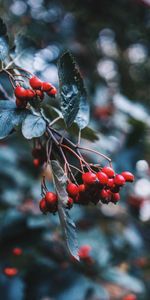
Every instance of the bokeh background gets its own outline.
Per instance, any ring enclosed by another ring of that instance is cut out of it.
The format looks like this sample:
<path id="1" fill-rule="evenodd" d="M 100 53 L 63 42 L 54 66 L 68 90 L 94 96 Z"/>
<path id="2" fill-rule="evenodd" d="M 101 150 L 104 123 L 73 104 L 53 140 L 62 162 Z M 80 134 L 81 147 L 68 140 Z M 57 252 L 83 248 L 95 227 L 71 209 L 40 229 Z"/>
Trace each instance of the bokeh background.
<path id="1" fill-rule="evenodd" d="M 91 247 L 89 253 L 91 261 L 83 261 L 79 264 L 68 258 L 63 242 L 61 230 L 57 216 L 43 216 L 39 210 L 38 205 L 40 197 L 40 180 L 44 169 L 34 167 L 31 152 L 32 144 L 25 141 L 18 133 L 0 142 L 0 299 L 5 300 L 144 300 L 150 300 L 150 226 L 150 115 L 150 4 L 149 0 L 73 0 L 58 1 L 42 0 L 14 1 L 6 0 L 0 2 L 0 16 L 6 21 L 13 56 L 14 39 L 18 34 L 27 36 L 18 46 L 17 64 L 38 75 L 41 79 L 51 81 L 57 88 L 58 82 L 57 61 L 63 50 L 70 49 L 78 62 L 88 93 L 91 110 L 91 117 L 90 126 L 95 129 L 99 137 L 97 141 L 81 141 L 84 145 L 100 151 L 113 159 L 113 166 L 117 171 L 128 170 L 135 174 L 136 179 L 134 184 L 128 184 L 122 192 L 122 196 L 119 205 L 102 205 L 97 208 L 93 207 L 74 207 L 71 212 L 72 217 L 76 223 L 80 248 L 86 245 Z M 4 273 L 5 267 L 14 267 L 18 269 L 17 275 L 11 278 Z M 13 98 L 12 91 L 5 78 L 1 77 L 0 84 L 8 88 L 9 96 Z M 14 247 L 22 248 L 22 254 L 17 256 L 13 252 Z M 97 162 L 98 157 L 88 156 L 93 162 Z M 51 177 L 48 184 L 52 188 Z M 4 100 L 2 91 L 0 97 Z"/>

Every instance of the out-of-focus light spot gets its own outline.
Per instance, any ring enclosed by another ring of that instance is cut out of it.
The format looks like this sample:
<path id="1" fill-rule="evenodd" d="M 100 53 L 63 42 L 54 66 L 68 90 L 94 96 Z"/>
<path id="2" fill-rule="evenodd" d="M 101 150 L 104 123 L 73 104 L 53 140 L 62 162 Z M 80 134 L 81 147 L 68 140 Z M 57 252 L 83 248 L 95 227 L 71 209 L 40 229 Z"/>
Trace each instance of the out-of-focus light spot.
<path id="1" fill-rule="evenodd" d="M 33 66 L 36 71 L 43 71 L 46 67 L 47 64 L 46 64 L 45 60 L 40 57 L 38 56 L 40 55 L 36 55 L 34 61 Z"/>
<path id="2" fill-rule="evenodd" d="M 10 9 L 12 12 L 14 14 L 18 16 L 19 16 L 23 15 L 26 11 L 27 7 L 26 3 L 22 1 L 15 1 L 10 7 Z"/>
<path id="3" fill-rule="evenodd" d="M 136 64 L 142 63 L 145 62 L 146 59 L 148 54 L 147 49 L 144 45 L 140 44 L 135 44 L 131 46 L 130 46 L 127 51 L 128 58 L 131 63 Z"/>
<path id="4" fill-rule="evenodd" d="M 150 196 L 150 181 L 148 179 L 144 178 L 143 179 L 139 179 L 135 184 L 134 190 L 135 188 L 135 193 L 137 196 L 145 198 Z"/>
<path id="5" fill-rule="evenodd" d="M 149 166 L 146 160 L 139 160 L 136 164 L 136 168 L 138 172 L 147 172 L 149 170 Z"/>
<path id="6" fill-rule="evenodd" d="M 55 60 L 59 55 L 60 51 L 59 47 L 55 45 L 51 45 L 47 47 L 47 48 L 40 50 L 39 54 L 46 60 L 49 61 Z"/>
<path id="7" fill-rule="evenodd" d="M 28 0 L 27 3 L 32 7 L 38 7 L 42 5 L 43 1 L 44 0 L 35 0 L 37 1 L 33 0 Z"/>
<path id="8" fill-rule="evenodd" d="M 146 200 L 148 201 L 144 201 L 141 206 L 140 211 L 140 219 L 144 222 L 149 221 L 150 219 L 150 200 Z"/>
<path id="9" fill-rule="evenodd" d="M 115 36 L 114 32 L 110 29 L 107 29 L 107 28 L 100 31 L 99 37 L 97 42 L 98 46 L 104 55 L 106 55 L 112 57 L 117 57 L 118 55 L 118 51 L 117 46 L 114 39 L 115 37 Z"/>
<path id="10" fill-rule="evenodd" d="M 53 84 L 59 83 L 58 82 L 58 76 L 57 67 L 53 64 L 49 64 L 48 66 L 44 71 L 42 75 L 43 75 L 43 79 L 44 81 L 48 81 L 52 83 Z"/>
<path id="11" fill-rule="evenodd" d="M 150 5 L 150 0 L 141 0 L 148 5 Z"/>
<path id="12" fill-rule="evenodd" d="M 121 94 L 117 93 L 113 96 L 114 105 L 115 104 L 117 108 L 133 117 L 135 119 L 142 121 L 148 125 L 149 127 L 150 125 L 150 118 L 146 110 L 142 105 L 138 103 L 134 104 L 126 97 Z"/>
<path id="13" fill-rule="evenodd" d="M 116 79 L 114 78 L 118 75 L 116 66 L 115 62 L 109 59 L 103 59 L 101 60 L 100 60 L 97 66 L 97 70 L 100 76 L 101 76 L 107 80 L 110 81 L 108 80 Z"/>

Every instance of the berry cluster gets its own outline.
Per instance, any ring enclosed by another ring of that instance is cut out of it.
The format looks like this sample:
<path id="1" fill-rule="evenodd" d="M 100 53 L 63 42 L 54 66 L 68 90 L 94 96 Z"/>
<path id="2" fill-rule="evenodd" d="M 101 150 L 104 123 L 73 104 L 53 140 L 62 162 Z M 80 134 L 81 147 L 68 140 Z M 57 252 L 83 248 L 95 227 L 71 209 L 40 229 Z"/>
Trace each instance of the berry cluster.
<path id="1" fill-rule="evenodd" d="M 50 192 L 46 192 L 45 197 L 42 198 L 39 204 L 40 210 L 45 214 L 49 212 L 54 213 L 56 213 L 58 208 L 58 198 L 56 194 L 52 192 L 48 191 Z"/>
<path id="2" fill-rule="evenodd" d="M 120 200 L 120 195 L 119 193 L 122 186 L 124 186 L 125 182 L 132 182 L 134 181 L 134 177 L 132 173 L 128 172 L 123 172 L 120 174 L 115 174 L 114 170 L 110 167 L 105 166 L 102 170 L 97 172 L 98 173 L 91 172 L 87 172 L 82 174 L 82 179 L 83 183 L 79 185 L 78 186 L 73 183 L 69 183 L 67 187 L 67 191 L 69 196 L 73 198 L 73 202 L 79 204 L 86 205 L 90 203 L 91 202 L 95 204 L 96 204 L 100 201 L 103 203 L 107 204 L 111 202 L 115 204 Z"/>
<path id="3" fill-rule="evenodd" d="M 16 103 L 17 107 L 24 108 L 25 108 L 28 102 L 33 100 L 37 100 L 37 99 L 41 101 L 44 99 L 44 93 L 45 93 L 49 96 L 55 96 L 57 92 L 56 88 L 50 83 L 48 82 L 42 82 L 38 77 L 34 76 L 29 79 L 29 83 L 31 87 L 31 88 L 26 89 L 20 85 L 16 86 L 15 89 Z"/>
<path id="4" fill-rule="evenodd" d="M 134 175 L 131 173 L 126 171 L 119 174 L 115 174 L 113 168 L 106 166 L 99 171 L 95 172 L 90 171 L 82 174 L 82 184 L 78 185 L 70 181 L 67 186 L 68 200 L 67 207 L 68 209 L 72 208 L 73 204 L 87 205 L 90 203 L 96 204 L 100 201 L 105 204 L 111 202 L 115 204 L 120 200 L 120 189 L 124 186 L 126 182 L 134 182 Z M 51 192 L 47 192 L 44 198 L 40 202 L 40 210 L 44 213 L 50 212 L 55 213 L 57 210 L 58 199 L 57 195 Z"/>

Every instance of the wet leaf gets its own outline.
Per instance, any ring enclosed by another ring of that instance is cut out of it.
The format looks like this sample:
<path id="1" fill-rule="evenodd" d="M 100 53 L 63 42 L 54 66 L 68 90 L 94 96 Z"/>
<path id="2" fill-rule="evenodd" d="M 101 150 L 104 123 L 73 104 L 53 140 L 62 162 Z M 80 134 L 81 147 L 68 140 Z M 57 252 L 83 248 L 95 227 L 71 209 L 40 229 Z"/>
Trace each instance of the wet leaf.
<path id="1" fill-rule="evenodd" d="M 29 114 L 25 119 L 22 125 L 22 134 L 23 134 L 25 138 L 30 139 L 37 137 L 39 137 L 43 135 L 46 129 L 46 122 L 41 116 L 37 115 Z"/>
<path id="2" fill-rule="evenodd" d="M 89 113 L 86 102 L 86 92 L 84 87 L 82 78 L 77 67 L 73 57 L 70 52 L 65 52 L 61 57 L 59 61 L 58 68 L 58 72 L 60 85 L 60 89 L 61 109 L 62 113 L 67 126 L 70 127 L 76 118 L 76 121 L 81 130 L 83 128 L 87 125 L 88 121 L 87 121 Z"/>
<path id="3" fill-rule="evenodd" d="M 63 170 L 60 165 L 57 161 L 51 161 L 51 166 L 53 174 L 53 180 L 58 196 L 58 212 L 60 220 L 60 221 L 64 235 L 67 248 L 71 255 L 78 260 L 79 260 L 78 251 L 78 245 L 76 233 L 76 227 L 74 223 L 70 217 L 68 212 L 66 208 L 67 201 L 68 199 L 68 195 L 66 191 L 66 188 L 67 178 Z"/>
<path id="4" fill-rule="evenodd" d="M 20 125 L 26 116 L 28 112 L 27 110 L 18 109 L 14 103 L 8 100 L 1 100 L 0 103 L 0 139 L 4 138 L 10 134 L 10 133 L 15 127 L 16 126 Z"/>

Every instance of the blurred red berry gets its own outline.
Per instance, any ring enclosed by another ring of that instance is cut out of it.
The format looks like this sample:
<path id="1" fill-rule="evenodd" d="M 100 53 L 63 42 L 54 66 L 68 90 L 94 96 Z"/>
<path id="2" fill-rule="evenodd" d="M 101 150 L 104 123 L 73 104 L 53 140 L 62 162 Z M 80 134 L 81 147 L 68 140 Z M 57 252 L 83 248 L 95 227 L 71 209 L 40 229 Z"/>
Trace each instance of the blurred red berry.
<path id="1" fill-rule="evenodd" d="M 6 267 L 3 271 L 5 272 L 3 273 L 9 277 L 12 277 L 18 274 L 18 269 L 16 268 L 11 267 Z"/>
<path id="2" fill-rule="evenodd" d="M 51 84 L 48 82 L 43 82 L 42 85 L 42 89 L 44 92 L 48 92 L 49 91 L 53 88 Z"/>
<path id="3" fill-rule="evenodd" d="M 117 174 L 114 179 L 114 184 L 119 186 L 123 186 L 125 183 L 125 179 L 121 174 Z"/>
<path id="4" fill-rule="evenodd" d="M 131 293 L 127 295 L 122 298 L 122 300 L 137 300 L 137 296 L 135 294 Z"/>
<path id="5" fill-rule="evenodd" d="M 83 260 L 89 258 L 90 256 L 91 246 L 87 245 L 84 245 L 80 247 L 78 253 L 78 254 L 81 260 L 82 258 Z"/>
<path id="6" fill-rule="evenodd" d="M 42 101 L 44 98 L 44 94 L 42 90 L 36 90 L 36 94 Z"/>
<path id="7" fill-rule="evenodd" d="M 109 178 L 113 178 L 115 174 L 114 170 L 110 167 L 104 166 L 106 167 L 102 168 L 102 172 L 106 174 Z"/>
<path id="8" fill-rule="evenodd" d="M 31 87 L 34 89 L 41 89 L 42 85 L 42 82 L 38 77 L 34 76 L 31 78 L 30 78 L 29 82 Z"/>
<path id="9" fill-rule="evenodd" d="M 83 184 L 82 184 L 78 186 L 79 193 L 81 193 L 85 192 L 86 188 L 87 187 Z"/>
<path id="10" fill-rule="evenodd" d="M 71 209 L 73 206 L 74 201 L 73 200 L 70 196 L 68 199 L 67 206 L 68 209 Z"/>
<path id="11" fill-rule="evenodd" d="M 26 89 L 20 86 L 17 86 L 15 89 L 15 94 L 16 98 L 23 99 L 27 98 L 26 97 Z"/>
<path id="12" fill-rule="evenodd" d="M 58 199 L 57 195 L 55 193 L 51 192 L 47 192 L 45 196 L 46 205 L 49 206 L 55 205 Z"/>
<path id="13" fill-rule="evenodd" d="M 120 200 L 120 194 L 118 193 L 112 193 L 111 196 L 111 202 L 116 203 Z"/>
<path id="14" fill-rule="evenodd" d="M 51 90 L 47 91 L 47 95 L 51 96 L 55 96 L 57 93 L 57 89 L 54 87 L 52 87 Z"/>
<path id="15" fill-rule="evenodd" d="M 18 256 L 22 255 L 22 251 L 23 252 L 21 248 L 17 247 L 16 247 L 12 249 L 12 253 L 17 256 Z"/>
<path id="16" fill-rule="evenodd" d="M 105 173 L 100 171 L 100 172 L 97 173 L 97 177 L 101 185 L 106 185 L 108 181 L 108 177 Z"/>
<path id="17" fill-rule="evenodd" d="M 114 180 L 115 179 L 111 178 L 109 180 L 108 178 L 107 186 L 110 188 L 114 186 Z"/>
<path id="18" fill-rule="evenodd" d="M 46 203 L 45 198 L 43 198 L 40 200 L 39 207 L 42 213 L 44 213 L 44 214 L 48 212 L 47 206 Z"/>
<path id="19" fill-rule="evenodd" d="M 32 89 L 27 89 L 26 92 L 26 97 L 28 100 L 32 100 L 35 96 L 35 91 L 31 90 Z"/>
<path id="20" fill-rule="evenodd" d="M 134 180 L 134 176 L 131 172 L 125 171 L 120 174 L 124 177 L 125 181 L 129 182 L 133 182 Z"/>
<path id="21" fill-rule="evenodd" d="M 72 197 L 74 197 L 78 194 L 79 190 L 77 185 L 73 183 L 69 183 L 67 186 L 67 190 L 68 194 Z"/>
<path id="22" fill-rule="evenodd" d="M 105 199 L 103 200 L 109 201 L 110 200 L 110 196 L 111 192 L 108 190 L 102 189 L 100 192 L 100 198 Z"/>
<path id="23" fill-rule="evenodd" d="M 92 172 L 87 172 L 83 174 L 82 175 L 82 179 L 84 183 L 85 184 L 90 185 L 96 182 L 97 178 L 96 174 Z"/>
<path id="24" fill-rule="evenodd" d="M 22 99 L 16 98 L 16 106 L 19 108 L 25 108 L 27 104 L 27 101 L 24 99 Z"/>
<path id="25" fill-rule="evenodd" d="M 35 167 L 39 167 L 40 163 L 40 160 L 36 158 L 34 160 L 33 158 L 33 163 Z"/>

